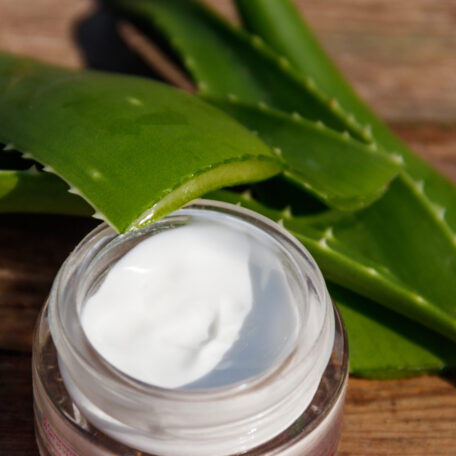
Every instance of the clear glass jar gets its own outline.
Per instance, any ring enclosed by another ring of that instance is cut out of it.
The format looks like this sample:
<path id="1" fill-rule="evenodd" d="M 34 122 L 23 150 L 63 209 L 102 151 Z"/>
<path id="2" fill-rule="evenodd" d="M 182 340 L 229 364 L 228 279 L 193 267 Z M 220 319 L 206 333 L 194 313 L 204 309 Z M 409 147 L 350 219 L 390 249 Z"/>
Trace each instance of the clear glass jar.
<path id="1" fill-rule="evenodd" d="M 336 454 L 341 424 L 344 398 L 348 379 L 348 346 L 342 321 L 328 294 L 322 275 L 309 253 L 284 229 L 256 213 L 228 204 L 201 200 L 172 214 L 145 229 L 119 236 L 104 223 L 92 231 L 69 256 L 56 277 L 47 303 L 40 316 L 35 335 L 33 351 L 33 378 L 36 433 L 40 454 L 54 456 L 96 456 L 100 455 L 147 456 L 222 456 L 235 455 L 328 456 Z M 244 380 L 218 387 L 203 389 L 165 389 L 146 384 L 128 376 L 111 365 L 90 345 L 81 326 L 80 317 L 84 303 L 115 262 L 144 239 L 192 222 L 199 217 L 208 217 L 221 223 L 227 223 L 273 245 L 286 270 L 286 276 L 295 298 L 296 334 L 271 367 Z"/>

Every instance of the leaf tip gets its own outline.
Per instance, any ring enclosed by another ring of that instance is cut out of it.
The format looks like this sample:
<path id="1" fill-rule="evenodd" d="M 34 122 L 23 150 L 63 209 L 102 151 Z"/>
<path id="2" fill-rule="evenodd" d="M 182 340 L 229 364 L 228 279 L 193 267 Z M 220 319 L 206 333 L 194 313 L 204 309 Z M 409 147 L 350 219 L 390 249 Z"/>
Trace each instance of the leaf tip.
<path id="1" fill-rule="evenodd" d="M 304 80 L 304 82 L 307 88 L 311 90 L 317 89 L 316 88 L 316 84 L 314 80 L 310 77 L 305 77 Z"/>
<path id="2" fill-rule="evenodd" d="M 266 111 L 267 109 L 267 104 L 261 101 L 257 103 L 258 109 L 262 111 Z"/>
<path id="3" fill-rule="evenodd" d="M 80 196 L 82 196 L 81 192 L 77 189 L 74 187 L 70 186 L 67 191 L 68 191 L 68 193 Z"/>
<path id="4" fill-rule="evenodd" d="M 277 147 L 275 147 L 272 149 L 275 154 L 279 157 L 282 157 L 283 154 L 281 149 Z"/>
<path id="5" fill-rule="evenodd" d="M 100 212 L 96 211 L 91 215 L 92 218 L 103 221 L 106 221 L 105 217 Z"/>
<path id="6" fill-rule="evenodd" d="M 288 205 L 283 209 L 281 214 L 284 220 L 285 219 L 291 219 L 293 215 L 292 214 L 291 206 Z"/>
<path id="7" fill-rule="evenodd" d="M 261 37 L 257 35 L 253 35 L 251 39 L 251 42 L 253 46 L 259 48 L 259 47 L 263 47 L 264 43 L 264 42 Z"/>
<path id="8" fill-rule="evenodd" d="M 10 151 L 15 150 L 15 147 L 13 143 L 9 143 L 5 145 L 4 144 L 3 150 L 6 151 Z"/>
<path id="9" fill-rule="evenodd" d="M 241 193 L 241 198 L 246 201 L 252 201 L 253 199 L 252 194 L 250 189 L 248 189 Z"/>
<path id="10" fill-rule="evenodd" d="M 372 126 L 369 124 L 368 124 L 363 127 L 363 133 L 366 138 L 371 139 L 372 139 Z"/>
<path id="11" fill-rule="evenodd" d="M 51 167 L 49 165 L 45 165 L 43 168 L 43 171 L 50 173 L 51 173 L 55 174 L 55 170 Z"/>
<path id="12" fill-rule="evenodd" d="M 292 66 L 291 65 L 288 59 L 282 56 L 278 58 L 278 62 L 279 66 L 283 69 L 288 69 Z"/>
<path id="13" fill-rule="evenodd" d="M 40 172 L 36 165 L 37 164 L 33 164 L 27 171 L 27 173 L 31 176 L 36 176 L 40 175 Z"/>
<path id="14" fill-rule="evenodd" d="M 402 155 L 397 153 L 393 153 L 391 156 L 394 162 L 398 164 L 399 165 L 403 165 L 404 163 L 404 159 Z"/>
<path id="15" fill-rule="evenodd" d="M 137 106 L 143 106 L 143 102 L 137 98 L 133 96 L 128 96 L 127 95 L 126 100 L 130 105 Z"/>
<path id="16" fill-rule="evenodd" d="M 335 111 L 341 108 L 340 107 L 338 100 L 336 98 L 330 97 L 328 101 L 328 104 L 331 109 Z"/>

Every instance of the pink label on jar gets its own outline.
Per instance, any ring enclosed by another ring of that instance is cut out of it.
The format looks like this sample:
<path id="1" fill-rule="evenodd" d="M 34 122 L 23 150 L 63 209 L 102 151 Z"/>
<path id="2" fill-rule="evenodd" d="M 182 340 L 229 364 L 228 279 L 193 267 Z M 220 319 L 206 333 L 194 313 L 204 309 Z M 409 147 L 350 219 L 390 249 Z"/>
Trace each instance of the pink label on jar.
<path id="1" fill-rule="evenodd" d="M 43 419 L 43 427 L 44 433 L 50 446 L 54 449 L 58 456 L 79 456 L 71 450 L 61 439 L 56 432 L 52 426 L 44 416 Z"/>

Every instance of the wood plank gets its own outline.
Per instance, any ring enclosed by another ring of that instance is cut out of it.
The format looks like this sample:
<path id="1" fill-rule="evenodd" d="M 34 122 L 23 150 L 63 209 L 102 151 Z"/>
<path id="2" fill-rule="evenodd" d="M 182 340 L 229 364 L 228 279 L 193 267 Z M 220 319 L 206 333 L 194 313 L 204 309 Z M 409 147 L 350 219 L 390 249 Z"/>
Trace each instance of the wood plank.
<path id="1" fill-rule="evenodd" d="M 350 379 L 339 456 L 390 455 L 454 455 L 456 446 L 456 398 L 454 382 L 436 377 L 425 377 L 405 380 L 385 381 Z"/>

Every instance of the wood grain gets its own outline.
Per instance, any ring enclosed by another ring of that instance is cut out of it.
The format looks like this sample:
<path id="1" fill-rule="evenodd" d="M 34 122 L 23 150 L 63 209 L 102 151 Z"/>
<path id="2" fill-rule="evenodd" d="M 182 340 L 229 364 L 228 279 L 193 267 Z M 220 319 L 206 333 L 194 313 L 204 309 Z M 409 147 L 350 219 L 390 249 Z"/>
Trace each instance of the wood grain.
<path id="1" fill-rule="evenodd" d="M 443 379 L 428 377 L 404 380 L 381 381 L 350 379 L 339 456 L 389 455 L 456 455 L 455 441 L 456 435 L 456 397 L 454 384 Z"/>
<path id="2" fill-rule="evenodd" d="M 356 87 L 382 116 L 389 120 L 400 135 L 439 169 L 456 181 L 456 3 L 452 0 L 329 0 L 320 1 L 299 0 L 298 5 L 306 15 L 329 52 Z M 0 455 L 17 456 L 37 456 L 33 432 L 30 354 L 31 335 L 37 312 L 45 298 L 57 268 L 73 247 L 96 222 L 79 218 L 14 215 L 1 215 L 0 220 L 0 350 L 0 449 Z M 456 378 L 424 377 L 397 381 L 350 380 L 340 451 L 341 456 L 387 455 L 421 456 L 428 455 L 456 455 Z M 0 49 L 31 56 L 71 67 L 89 66 L 110 71 L 124 71 L 147 75 L 152 74 L 145 62 L 134 53 L 124 41 L 112 16 L 88 0 L 0 0 Z M 227 0 L 206 0 L 225 14 L 236 20 L 231 3 Z"/>
<path id="3" fill-rule="evenodd" d="M 46 299 L 48 292 L 58 268 L 80 239 L 97 224 L 95 220 L 73 217 L 12 215 L 2 214 L 0 220 L 0 348 L 9 350 L 30 352 L 33 329 L 39 309 Z"/>

